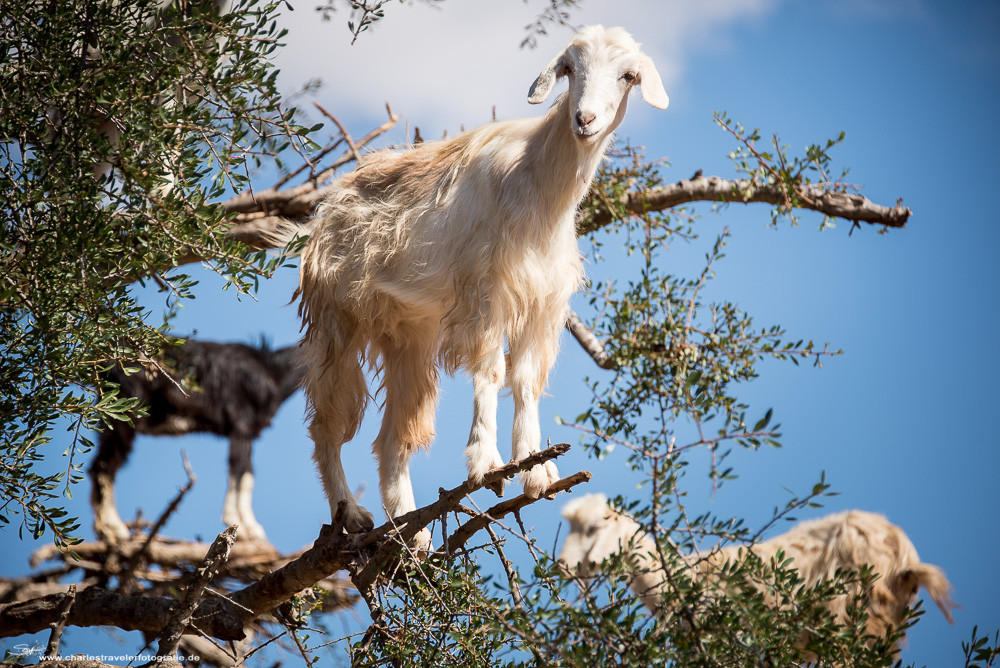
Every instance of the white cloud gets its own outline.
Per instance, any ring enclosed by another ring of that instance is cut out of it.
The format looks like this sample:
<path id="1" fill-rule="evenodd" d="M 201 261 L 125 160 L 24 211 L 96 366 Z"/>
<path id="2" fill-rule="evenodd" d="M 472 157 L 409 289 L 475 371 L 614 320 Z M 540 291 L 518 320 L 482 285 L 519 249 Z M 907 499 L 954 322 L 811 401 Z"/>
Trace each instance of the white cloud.
<path id="1" fill-rule="evenodd" d="M 570 30 L 555 27 L 549 36 L 540 38 L 537 50 L 518 48 L 526 27 L 545 6 L 538 0 L 447 0 L 434 7 L 421 2 L 386 6 L 386 16 L 351 45 L 346 13 L 335 13 L 331 21 L 322 21 L 311 5 L 285 15 L 284 24 L 290 31 L 277 59 L 286 91 L 294 90 L 311 78 L 321 78 L 325 85 L 318 98 L 333 114 L 378 118 L 386 101 L 412 126 L 420 126 L 425 137 L 438 137 L 444 129 L 454 132 L 463 124 L 470 127 L 489 120 L 495 104 L 499 119 L 538 114 L 526 101 L 527 90 L 537 73 L 571 36 Z M 570 14 L 574 24 L 624 25 L 655 61 L 669 93 L 680 85 L 691 51 L 725 48 L 727 32 L 744 22 L 767 14 L 780 0 L 713 0 L 699 3 L 686 0 L 621 0 L 614 2 L 586 0 Z"/>

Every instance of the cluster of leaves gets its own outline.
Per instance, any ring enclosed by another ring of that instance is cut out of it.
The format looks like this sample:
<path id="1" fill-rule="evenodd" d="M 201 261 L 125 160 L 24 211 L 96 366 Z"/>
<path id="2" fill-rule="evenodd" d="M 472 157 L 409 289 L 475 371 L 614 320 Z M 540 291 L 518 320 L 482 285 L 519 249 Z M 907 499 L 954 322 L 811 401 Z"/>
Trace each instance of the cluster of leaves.
<path id="1" fill-rule="evenodd" d="M 570 29 L 575 32 L 577 28 L 571 22 L 571 11 L 579 8 L 580 0 L 548 0 L 547 5 L 532 23 L 525 27 L 526 34 L 519 47 L 535 49 L 538 43 L 538 38 L 549 34 L 550 29 L 557 26 Z"/>
<path id="2" fill-rule="evenodd" d="M 0 490 L 5 500 L 0 517 L 5 523 L 20 513 L 23 527 L 37 537 L 49 528 L 58 541 L 67 539 L 75 525 L 58 509 L 57 490 L 76 475 L 75 450 L 90 447 L 83 433 L 131 412 L 135 402 L 119 398 L 101 375 L 111 360 L 150 358 L 164 344 L 163 327 L 150 326 L 129 285 L 150 276 L 174 302 L 192 296 L 193 280 L 172 270 L 184 257 L 202 257 L 241 291 L 254 288 L 258 277 L 272 272 L 278 261 L 224 240 L 225 214 L 211 202 L 249 186 L 250 171 L 291 144 L 302 150 L 308 131 L 293 124 L 293 110 L 283 109 L 268 58 L 282 37 L 274 23 L 279 4 L 244 0 L 229 14 L 220 17 L 211 1 L 166 3 L 143 0 L 128 2 L 96 1 L 67 3 L 24 2 L 6 7 L 0 30 L 0 93 L 6 113 L 0 118 L 0 204 L 6 214 L 0 222 L 0 350 L 5 363 L 0 394 Z M 60 424 L 75 433 L 67 470 L 50 475 L 37 472 L 38 453 L 49 441 L 49 432 Z"/>
<path id="3" fill-rule="evenodd" d="M 783 197 L 771 211 L 772 224 L 776 225 L 781 219 L 786 218 L 794 225 L 799 222 L 795 210 L 800 207 L 810 191 L 817 192 L 825 191 L 840 192 L 856 191 L 857 187 L 845 181 L 850 170 L 845 168 L 835 180 L 831 177 L 832 163 L 829 151 L 844 140 L 845 135 L 842 131 L 835 139 L 829 139 L 823 144 L 812 144 L 807 147 L 803 156 L 788 156 L 788 146 L 780 141 L 776 134 L 770 137 L 770 150 L 757 148 L 762 136 L 758 128 L 748 131 L 743 125 L 729 118 L 725 112 L 715 112 L 714 122 L 738 140 L 738 146 L 728 155 L 738 172 L 748 179 L 742 195 L 749 198 L 754 191 L 764 185 L 778 187 Z M 834 222 L 830 216 L 824 216 L 820 229 L 834 228 Z"/>
<path id="4" fill-rule="evenodd" d="M 825 665 L 893 666 L 896 661 L 893 646 L 922 613 L 919 608 L 907 611 L 900 626 L 883 639 L 865 636 L 866 605 L 877 575 L 866 568 L 860 573 L 838 572 L 833 578 L 806 588 L 792 562 L 780 553 L 765 561 L 749 553 L 711 569 L 711 578 L 695 575 L 717 552 L 705 552 L 697 562 L 686 557 L 680 547 L 667 540 L 659 541 L 660 560 L 648 566 L 669 574 L 660 593 L 660 611 L 652 616 L 627 584 L 640 565 L 633 559 L 616 554 L 605 562 L 598 573 L 577 578 L 523 535 L 468 550 L 449 559 L 405 562 L 378 590 L 377 600 L 369 601 L 375 622 L 368 630 L 355 636 L 349 647 L 352 665 L 374 666 L 471 665 L 483 666 L 730 665 L 798 665 L 818 659 Z M 535 565 L 527 579 L 523 571 L 508 569 L 505 578 L 484 574 L 483 565 L 495 557 L 506 562 L 505 550 L 512 550 L 511 539 L 532 553 Z M 836 623 L 826 609 L 827 600 L 842 595 L 849 599 L 845 622 Z"/>
<path id="5" fill-rule="evenodd" d="M 777 447 L 777 427 L 770 426 L 771 411 L 754 423 L 747 422 L 747 406 L 737 398 L 736 386 L 757 377 L 759 361 L 768 357 L 789 360 L 812 359 L 818 365 L 823 357 L 839 353 L 803 340 L 789 340 L 780 326 L 756 327 L 751 317 L 730 301 L 709 302 L 704 297 L 717 265 L 724 258 L 729 232 L 725 228 L 707 250 L 702 268 L 695 277 L 681 277 L 665 272 L 663 257 L 675 239 L 689 244 L 699 239 L 686 212 L 651 212 L 631 217 L 621 207 L 625 191 L 646 190 L 661 185 L 657 164 L 646 163 L 639 152 L 627 146 L 620 154 L 620 164 L 603 168 L 588 207 L 609 209 L 615 214 L 616 224 L 587 233 L 595 261 L 602 261 L 609 240 L 624 240 L 615 267 L 631 266 L 614 280 L 596 282 L 588 289 L 593 331 L 606 337 L 608 352 L 614 362 L 615 373 L 590 382 L 594 402 L 574 423 L 591 435 L 587 445 L 600 457 L 617 443 L 631 448 L 630 464 L 645 471 L 650 464 L 676 460 L 683 451 L 702 446 L 714 451 L 729 441 L 753 449 L 764 443 Z M 677 424 L 694 424 L 697 438 L 684 446 L 677 443 Z M 713 457 L 712 476 L 718 480 L 726 477 Z"/>

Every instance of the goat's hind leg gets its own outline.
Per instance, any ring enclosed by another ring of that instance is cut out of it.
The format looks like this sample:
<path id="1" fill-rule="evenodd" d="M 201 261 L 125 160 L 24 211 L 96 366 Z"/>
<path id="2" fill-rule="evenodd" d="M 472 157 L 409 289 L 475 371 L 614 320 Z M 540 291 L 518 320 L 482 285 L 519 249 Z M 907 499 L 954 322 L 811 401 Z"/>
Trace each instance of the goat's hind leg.
<path id="1" fill-rule="evenodd" d="M 468 442 L 465 452 L 471 483 L 480 484 L 487 473 L 503 466 L 504 462 L 497 448 L 497 424 L 498 394 L 503 385 L 505 373 L 505 363 L 502 345 L 497 344 L 492 350 L 486 359 L 471 370 L 474 390 L 474 414 Z M 501 480 L 489 486 L 498 496 L 502 496 L 505 482 Z"/>
<path id="2" fill-rule="evenodd" d="M 383 346 L 383 387 L 385 391 L 384 415 L 381 430 L 372 447 L 379 463 L 380 490 L 387 515 L 391 518 L 398 517 L 416 509 L 408 461 L 418 448 L 429 446 L 434 436 L 434 421 L 437 399 L 438 381 L 434 358 L 435 337 L 422 338 L 415 334 L 404 346 Z M 414 536 L 409 545 L 419 552 L 432 550 L 430 532 L 425 526 Z"/>
<path id="3" fill-rule="evenodd" d="M 353 438 L 362 418 L 367 399 L 367 387 L 357 352 L 338 350 L 330 360 L 325 359 L 326 345 L 311 343 L 307 338 L 305 363 L 308 369 L 304 383 L 305 392 L 312 415 L 309 431 L 314 443 L 314 460 L 317 465 L 331 509 L 331 517 L 335 518 L 340 501 L 346 501 L 344 527 L 349 532 L 362 532 L 375 528 L 372 514 L 357 503 L 348 485 L 341 460 L 341 451 L 343 444 Z"/>
<path id="4" fill-rule="evenodd" d="M 226 526 L 239 525 L 238 539 L 261 541 L 267 540 L 263 527 L 257 522 L 252 509 L 252 497 L 254 481 L 252 462 L 252 438 L 247 435 L 232 435 L 230 439 L 229 460 L 229 482 L 224 503 L 222 519 Z"/>
<path id="5" fill-rule="evenodd" d="M 132 449 L 135 436 L 135 428 L 125 422 L 114 422 L 107 431 L 100 433 L 98 449 L 89 469 L 91 484 L 91 505 L 93 514 L 95 535 L 100 539 L 112 544 L 124 542 L 130 538 L 131 532 L 121 519 L 116 507 L 114 485 L 117 472 L 126 461 Z"/>

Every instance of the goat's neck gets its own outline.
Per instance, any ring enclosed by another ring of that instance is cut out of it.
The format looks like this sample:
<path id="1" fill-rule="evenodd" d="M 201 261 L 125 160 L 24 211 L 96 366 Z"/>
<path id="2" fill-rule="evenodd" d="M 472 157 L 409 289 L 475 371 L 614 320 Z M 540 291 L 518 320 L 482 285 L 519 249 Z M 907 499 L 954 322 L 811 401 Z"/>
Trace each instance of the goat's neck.
<path id="1" fill-rule="evenodd" d="M 536 167 L 539 171 L 539 183 L 546 199 L 557 215 L 576 208 L 589 189 L 597 168 L 613 135 L 612 130 L 602 139 L 586 146 L 576 138 L 570 126 L 569 97 L 565 95 L 540 119 L 532 149 L 537 157 Z"/>
<path id="2" fill-rule="evenodd" d="M 661 564 L 657 558 L 657 549 L 654 539 L 644 532 L 640 531 L 635 535 L 635 541 L 632 547 L 631 555 L 638 570 L 633 575 L 630 582 L 630 588 L 639 597 L 649 610 L 654 611 L 659 607 L 662 590 L 666 577 Z"/>

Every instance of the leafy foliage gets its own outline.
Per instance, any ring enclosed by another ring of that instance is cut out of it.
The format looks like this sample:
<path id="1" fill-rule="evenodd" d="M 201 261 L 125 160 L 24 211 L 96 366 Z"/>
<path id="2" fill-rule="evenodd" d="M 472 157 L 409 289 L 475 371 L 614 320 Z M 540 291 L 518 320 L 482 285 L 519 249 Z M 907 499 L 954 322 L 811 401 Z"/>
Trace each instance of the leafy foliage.
<path id="1" fill-rule="evenodd" d="M 60 486 L 67 495 L 79 468 L 75 454 L 92 446 L 82 434 L 135 408 L 133 400 L 119 398 L 101 374 L 111 360 L 151 357 L 164 343 L 164 326 L 150 327 L 129 286 L 150 276 L 175 302 L 193 296 L 194 280 L 172 268 L 185 256 L 202 257 L 239 290 L 253 290 L 258 276 L 270 274 L 278 261 L 224 240 L 225 213 L 210 202 L 250 185 L 250 171 L 291 145 L 301 149 L 306 130 L 293 124 L 293 111 L 283 108 L 268 59 L 282 36 L 273 23 L 278 4 L 246 0 L 225 17 L 213 13 L 211 4 L 138 2 L 18 3 L 6 9 L 0 34 L 5 59 L 0 66 L 0 89 L 6 111 L 0 119 L 0 202 L 5 210 L 0 241 L 0 349 L 4 362 L 0 411 L 2 522 L 20 513 L 24 528 L 37 537 L 49 528 L 58 541 L 68 540 L 76 526 L 55 504 Z M 49 443 L 49 432 L 60 424 L 74 433 L 67 470 L 49 476 L 36 472 L 39 451 Z"/>

